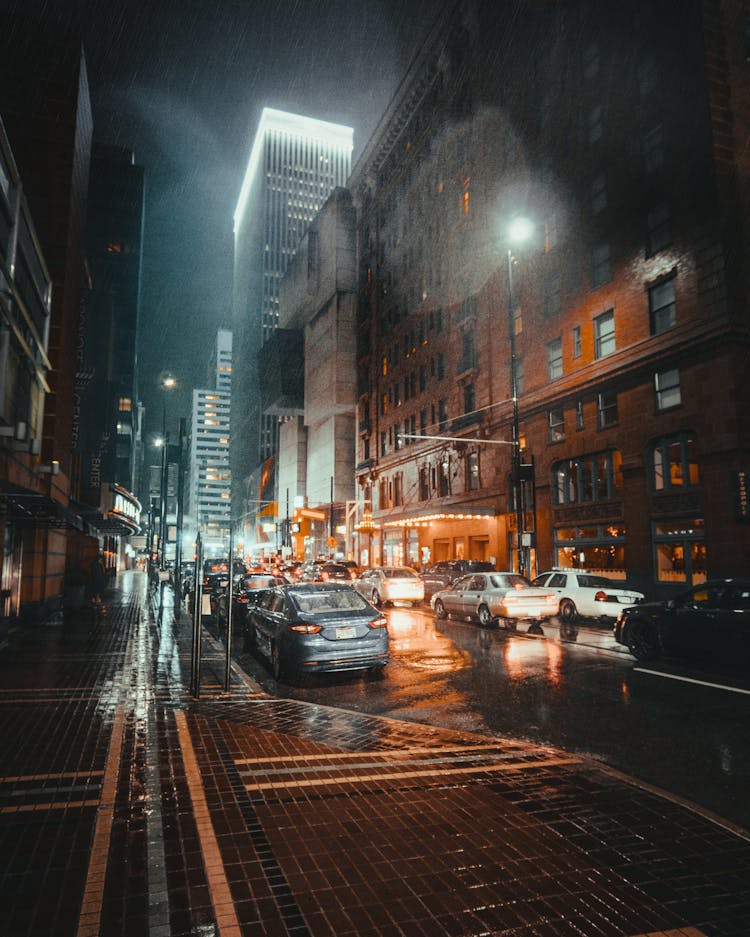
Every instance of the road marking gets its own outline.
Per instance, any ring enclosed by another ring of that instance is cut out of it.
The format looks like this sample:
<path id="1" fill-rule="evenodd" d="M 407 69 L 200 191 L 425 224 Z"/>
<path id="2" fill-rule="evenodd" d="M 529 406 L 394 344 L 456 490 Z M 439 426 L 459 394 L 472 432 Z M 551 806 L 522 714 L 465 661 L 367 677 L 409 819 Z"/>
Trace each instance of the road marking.
<path id="1" fill-rule="evenodd" d="M 179 741 L 201 849 L 206 877 L 216 920 L 217 935 L 228 937 L 238 937 L 240 929 L 225 869 L 204 791 L 199 767 L 190 736 L 184 711 L 178 709 L 175 713 Z"/>
<path id="2" fill-rule="evenodd" d="M 634 671 L 640 673 L 648 674 L 674 680 L 727 691 L 744 695 L 750 695 L 750 689 L 746 689 L 738 687 L 734 687 L 722 684 L 710 682 L 684 676 L 670 674 L 639 667 L 635 667 Z"/>
<path id="3" fill-rule="evenodd" d="M 115 710 L 114 719 L 102 784 L 101 797 L 98 809 L 86 880 L 77 929 L 77 937 L 99 937 L 104 888 L 114 812 L 114 808 L 124 732 L 125 719 L 123 706 L 118 705 Z"/>
<path id="4" fill-rule="evenodd" d="M 421 747 L 398 749 L 387 749 L 376 751 L 313 753 L 304 753 L 256 758 L 248 758 L 234 759 L 236 765 L 266 764 L 279 762 L 329 760 L 346 760 L 367 757 L 372 758 L 376 757 L 391 758 L 395 755 L 428 755 L 452 753 L 461 754 L 473 751 L 502 751 L 502 747 L 496 742 L 479 745 L 432 748 Z M 526 746 L 519 745 L 508 750 L 508 755 L 515 755 L 529 750 Z"/>
<path id="5" fill-rule="evenodd" d="M 293 780 L 286 781 L 280 780 L 250 784 L 245 784 L 245 788 L 248 792 L 266 790 L 317 787 L 350 783 L 367 783 L 394 780 L 405 780 L 429 777 L 450 777 L 471 774 L 499 773 L 573 764 L 580 764 L 580 758 L 551 758 L 542 760 L 522 762 L 511 764 L 492 764 L 443 770 L 437 768 L 432 770 L 395 772 L 375 774 L 347 775 L 328 778 Z M 336 770 L 335 766 L 327 766 L 329 770 Z"/>

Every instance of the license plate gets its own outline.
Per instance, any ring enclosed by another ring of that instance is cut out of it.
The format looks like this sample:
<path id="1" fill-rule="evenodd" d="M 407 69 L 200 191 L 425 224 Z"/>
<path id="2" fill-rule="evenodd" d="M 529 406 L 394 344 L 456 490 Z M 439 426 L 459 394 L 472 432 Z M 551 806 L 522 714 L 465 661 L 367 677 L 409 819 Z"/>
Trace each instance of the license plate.
<path id="1" fill-rule="evenodd" d="M 356 637 L 356 628 L 352 626 L 346 627 L 340 627 L 336 628 L 336 639 L 350 639 Z"/>

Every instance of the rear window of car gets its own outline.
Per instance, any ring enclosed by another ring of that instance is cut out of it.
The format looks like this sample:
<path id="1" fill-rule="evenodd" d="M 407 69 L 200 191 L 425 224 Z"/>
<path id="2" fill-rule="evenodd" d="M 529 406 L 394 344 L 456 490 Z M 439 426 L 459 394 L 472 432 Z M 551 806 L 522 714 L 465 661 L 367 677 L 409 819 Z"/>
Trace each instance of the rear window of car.
<path id="1" fill-rule="evenodd" d="M 482 561 L 470 561 L 467 565 L 467 570 L 471 572 L 494 572 L 494 567 L 491 563 Z"/>
<path id="2" fill-rule="evenodd" d="M 578 586 L 583 587 L 594 588 L 601 587 L 618 588 L 617 584 L 605 577 L 590 575 L 578 575 Z"/>
<path id="3" fill-rule="evenodd" d="M 528 587 L 530 584 L 525 578 L 519 575 L 509 575 L 495 574 L 488 577 L 495 588 L 521 588 Z"/>
<path id="4" fill-rule="evenodd" d="M 344 589 L 333 591 L 323 591 L 307 592 L 295 591 L 289 592 L 299 612 L 303 614 L 323 614 L 341 611 L 361 611 L 369 608 L 368 604 L 359 593 L 352 589 Z"/>
<path id="5" fill-rule="evenodd" d="M 414 578 L 419 575 L 413 570 L 409 568 L 384 568 L 383 571 L 384 575 L 389 578 Z"/>

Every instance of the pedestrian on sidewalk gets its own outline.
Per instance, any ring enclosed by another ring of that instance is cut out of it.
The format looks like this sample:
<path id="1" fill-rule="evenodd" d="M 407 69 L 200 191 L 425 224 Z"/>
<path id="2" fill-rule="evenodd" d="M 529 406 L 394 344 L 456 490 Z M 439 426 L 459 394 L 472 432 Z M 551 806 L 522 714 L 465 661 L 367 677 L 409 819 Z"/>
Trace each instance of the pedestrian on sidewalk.
<path id="1" fill-rule="evenodd" d="M 103 554 L 98 553 L 92 564 L 90 582 L 90 591 L 92 604 L 97 606 L 102 604 L 102 594 L 105 590 L 107 581 L 106 572 Z"/>

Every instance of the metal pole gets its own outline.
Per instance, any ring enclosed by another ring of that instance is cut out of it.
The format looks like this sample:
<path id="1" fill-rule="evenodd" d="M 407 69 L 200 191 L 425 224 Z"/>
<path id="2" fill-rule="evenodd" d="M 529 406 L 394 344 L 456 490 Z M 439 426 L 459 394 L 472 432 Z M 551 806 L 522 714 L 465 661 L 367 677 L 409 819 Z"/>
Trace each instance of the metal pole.
<path id="1" fill-rule="evenodd" d="M 162 571 L 165 567 L 165 546 L 167 525 L 166 524 L 166 515 L 167 495 L 166 491 L 167 477 L 167 442 L 166 419 L 166 402 L 163 403 L 162 440 L 162 452 L 160 496 L 159 554 L 159 567 Z"/>
<path id="2" fill-rule="evenodd" d="M 184 451 L 185 429 L 185 418 L 180 418 L 179 423 L 177 495 L 176 516 L 175 570 L 174 588 L 175 596 L 174 608 L 176 617 L 180 617 L 182 600 L 181 591 L 182 541 L 184 487 Z"/>
<path id="3" fill-rule="evenodd" d="M 196 699 L 200 697 L 200 668 L 201 646 L 202 612 L 202 569 L 203 565 L 202 552 L 202 545 L 200 533 L 198 533 L 196 541 L 195 578 L 193 620 L 193 633 L 191 663 L 191 694 Z"/>
<path id="4" fill-rule="evenodd" d="M 513 298 L 512 252 L 509 248 L 507 253 L 508 263 L 508 307 L 510 354 L 510 388 L 513 407 L 512 422 L 512 437 L 513 449 L 511 475 L 516 517 L 516 546 L 518 570 L 521 575 L 526 575 L 526 567 L 523 550 L 523 530 L 524 520 L 520 471 L 521 460 L 520 453 L 520 437 L 518 403 L 517 368 L 514 311 Z"/>
<path id="5" fill-rule="evenodd" d="M 226 651 L 225 674 L 224 688 L 225 692 L 229 692 L 231 680 L 232 627 L 233 625 L 233 592 L 234 568 L 232 526 L 230 522 L 228 547 L 229 559 L 229 573 L 226 636 Z"/>

